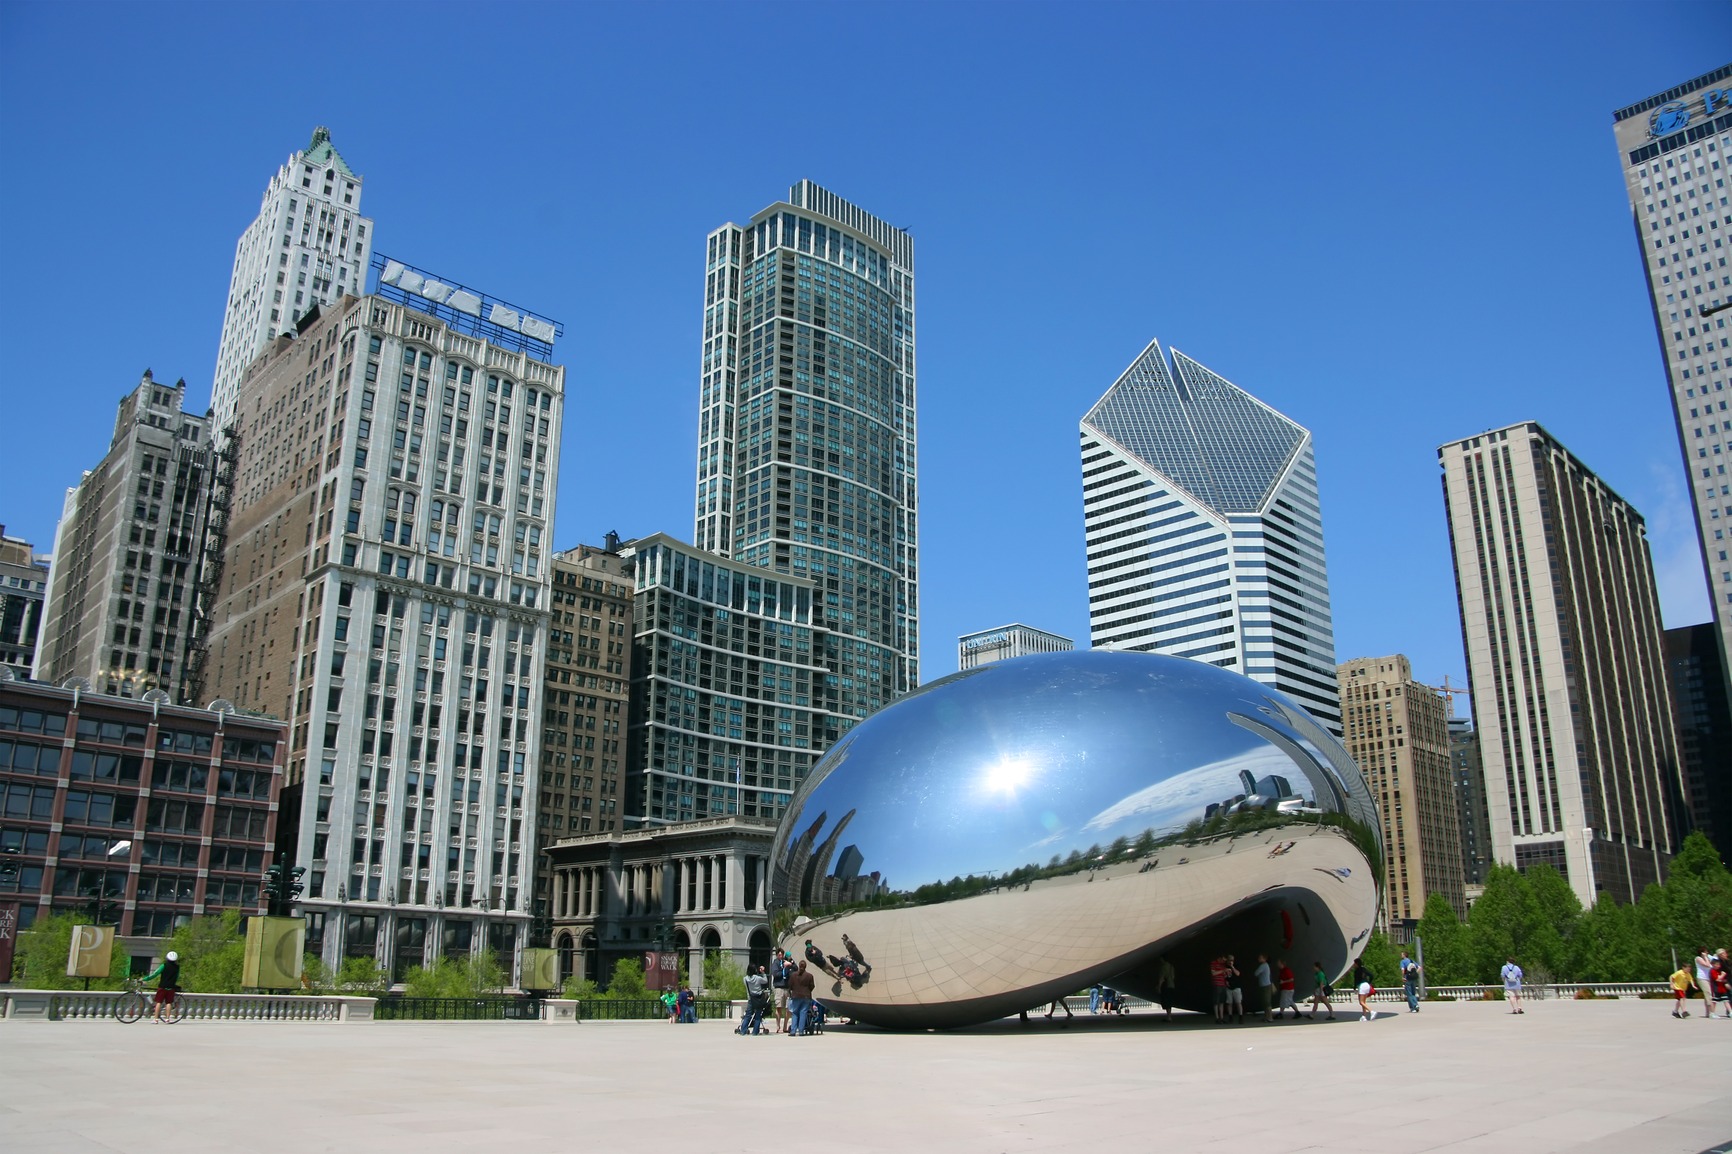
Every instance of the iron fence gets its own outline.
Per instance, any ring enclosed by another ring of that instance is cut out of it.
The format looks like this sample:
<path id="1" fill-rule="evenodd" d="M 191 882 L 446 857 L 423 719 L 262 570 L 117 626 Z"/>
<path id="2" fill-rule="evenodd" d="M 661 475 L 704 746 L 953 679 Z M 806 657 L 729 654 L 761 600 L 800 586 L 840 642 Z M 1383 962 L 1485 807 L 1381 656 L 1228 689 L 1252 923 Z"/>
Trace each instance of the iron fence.
<path id="1" fill-rule="evenodd" d="M 379 999 L 374 1010 L 375 1020 L 437 1020 L 536 1021 L 541 1019 L 541 999 L 530 997 L 418 998 L 387 995 Z"/>
<path id="2" fill-rule="evenodd" d="M 667 1009 L 659 999 L 603 999 L 579 1000 L 578 1014 L 579 1020 L 646 1020 L 665 1019 L 668 1015 Z M 722 999 L 697 999 L 694 1003 L 699 1020 L 726 1020 L 733 1018 L 734 1002 Z"/>

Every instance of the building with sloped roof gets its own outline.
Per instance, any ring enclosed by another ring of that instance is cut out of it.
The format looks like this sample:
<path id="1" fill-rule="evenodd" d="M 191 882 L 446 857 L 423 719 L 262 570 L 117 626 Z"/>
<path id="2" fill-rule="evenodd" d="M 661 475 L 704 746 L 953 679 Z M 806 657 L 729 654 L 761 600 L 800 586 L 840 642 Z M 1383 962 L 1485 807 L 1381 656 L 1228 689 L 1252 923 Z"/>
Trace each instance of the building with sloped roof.
<path id="1" fill-rule="evenodd" d="M 1306 429 L 1175 349 L 1169 357 L 1153 340 L 1079 423 L 1092 645 L 1189 657 L 1234 670 L 1289 694 L 1339 737 L 1341 724 L 1330 601 L 1312 438 Z"/>

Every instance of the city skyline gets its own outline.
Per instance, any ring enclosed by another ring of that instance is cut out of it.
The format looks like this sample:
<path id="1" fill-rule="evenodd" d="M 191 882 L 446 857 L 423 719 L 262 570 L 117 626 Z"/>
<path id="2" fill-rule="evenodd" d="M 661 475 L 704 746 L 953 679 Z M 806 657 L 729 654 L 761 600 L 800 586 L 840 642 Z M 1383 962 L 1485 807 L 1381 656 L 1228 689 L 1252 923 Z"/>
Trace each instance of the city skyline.
<path id="1" fill-rule="evenodd" d="M 147 365 L 162 379 L 187 378 L 189 408 L 201 412 L 237 237 L 256 211 L 260 184 L 321 123 L 367 185 L 385 249 L 533 302 L 572 323 L 574 421 L 636 419 L 644 431 L 615 445 L 574 441 L 567 492 L 612 494 L 607 501 L 565 502 L 553 535 L 560 548 L 616 528 L 629 538 L 682 524 L 696 454 L 691 356 L 702 235 L 738 207 L 807 177 L 915 233 L 922 246 L 924 681 L 949 673 L 954 638 L 991 620 L 1032 620 L 1075 637 L 1086 622 L 1087 598 L 1075 497 L 1074 418 L 1123 364 L 1123 345 L 1157 330 L 1209 360 L 1317 436 L 1339 657 L 1408 652 L 1423 682 L 1464 675 L 1444 521 L 1437 510 L 1435 444 L 1520 420 L 1541 419 L 1648 517 L 1669 625 L 1708 616 L 1677 446 L 1611 144 L 1610 113 L 1725 61 L 1626 35 L 1620 7 L 1576 12 L 1561 29 L 1549 12 L 1380 14 L 1350 29 L 1269 9 L 1268 28 L 1227 50 L 1209 42 L 1221 19 L 1197 8 L 1155 14 L 1096 9 L 1127 47 L 1088 45 L 1064 29 L 1058 10 L 1029 10 L 995 28 L 980 45 L 980 64 L 1017 60 L 1041 43 L 1054 51 L 1052 71 L 990 113 L 974 98 L 957 110 L 976 122 L 979 144 L 940 124 L 908 129 L 901 164 L 862 161 L 847 142 L 775 146 L 732 160 L 675 190 L 664 181 L 693 137 L 684 125 L 697 89 L 684 83 L 631 118 L 629 133 L 589 120 L 575 129 L 611 164 L 633 158 L 606 190 L 575 191 L 573 203 L 509 181 L 476 203 L 428 159 L 453 133 L 498 133 L 510 148 L 525 130 L 470 117 L 434 128 L 407 127 L 391 112 L 397 82 L 359 77 L 352 67 L 310 63 L 357 87 L 357 97 L 275 98 L 237 110 L 211 98 L 240 63 L 221 63 L 222 47 L 254 26 L 244 12 L 156 29 L 116 8 L 116 22 L 81 47 L 116 61 L 142 50 L 220 61 L 211 79 L 131 89 L 124 108 L 102 75 L 86 91 L 4 126 L 13 142 L 66 161 L 41 172 L 26 232 L 15 223 L 1 332 L 19 352 L 4 390 L 7 408 L 34 432 L 0 501 L 8 532 L 46 547 L 67 488 L 99 459 L 108 429 L 100 417 Z M 75 313 L 94 270 L 123 281 L 150 275 L 153 290 L 83 342 L 70 374 L 53 345 L 22 339 Z M 911 15 L 906 29 L 912 91 L 895 97 L 886 123 L 949 96 L 963 79 L 938 80 L 963 13 Z M 51 9 L 9 16 L 5 107 L 63 63 Z M 1120 192 L 1100 187 L 1130 144 L 1163 155 L 1198 155 L 1213 176 L 1185 192 L 1183 180 L 1144 184 L 1135 216 Z M 1102 63 L 1158 31 L 1198 49 L 1145 91 Z M 172 119 L 191 179 L 130 184 L 126 206 L 109 194 L 162 140 L 143 125 Z M 1335 144 L 1257 116 L 1274 89 L 1349 121 L 1351 142 Z M 1082 184 L 1107 199 L 1099 213 L 1062 212 L 1066 238 L 1033 239 L 1007 229 L 1013 218 L 1057 213 Z M 662 64 L 697 53 L 716 17 L 688 8 Z M 1405 77 L 1458 52 L 1467 67 L 1432 78 L 1424 100 L 1398 94 Z M 1079 120 L 1088 106 L 1122 96 L 1149 125 Z M 466 52 L 503 51 L 513 17 L 478 26 Z M 1693 26 L 1732 27 L 1709 5 L 1660 6 Z M 1121 280 L 1126 267 L 1158 256 L 1182 274 Z M 1335 205 L 1340 164 L 1353 163 L 1352 212 Z M 629 12 L 586 13 L 602 30 L 631 30 Z M 579 222 L 607 220 L 631 241 L 572 231 Z M 552 90 L 516 80 L 509 93 L 530 107 Z M 454 32 L 448 21 L 405 32 L 417 45 Z M 1364 48 L 1430 38 L 1433 55 Z M 1020 285 L 1067 283 L 1063 293 L 1022 301 Z M 1498 180 L 1453 171 L 1448 161 L 1472 156 Z M 367 35 L 389 28 L 381 9 L 359 9 Z M 633 78 L 629 67 L 597 60 L 598 78 Z M 1391 540 L 1389 508 L 1418 511 Z M 668 139 L 641 156 L 627 150 L 665 128 Z M 1461 343 L 1475 348 L 1477 368 L 1462 371 Z M 642 469 L 647 442 L 666 468 Z M 1584 392 L 1626 405 L 1580 405 Z"/>

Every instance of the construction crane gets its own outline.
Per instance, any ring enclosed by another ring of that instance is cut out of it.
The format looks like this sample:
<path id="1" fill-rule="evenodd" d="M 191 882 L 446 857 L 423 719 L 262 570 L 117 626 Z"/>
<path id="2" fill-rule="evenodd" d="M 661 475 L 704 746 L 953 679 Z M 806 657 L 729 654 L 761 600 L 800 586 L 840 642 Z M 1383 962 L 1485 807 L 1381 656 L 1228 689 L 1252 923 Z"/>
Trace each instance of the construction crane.
<path id="1" fill-rule="evenodd" d="M 1420 683 L 1424 687 L 1437 693 L 1445 698 L 1448 706 L 1447 716 L 1452 718 L 1456 716 L 1455 699 L 1458 695 L 1465 696 L 1469 695 L 1469 688 L 1457 685 L 1452 685 L 1446 673 L 1441 686 L 1436 686 Z"/>

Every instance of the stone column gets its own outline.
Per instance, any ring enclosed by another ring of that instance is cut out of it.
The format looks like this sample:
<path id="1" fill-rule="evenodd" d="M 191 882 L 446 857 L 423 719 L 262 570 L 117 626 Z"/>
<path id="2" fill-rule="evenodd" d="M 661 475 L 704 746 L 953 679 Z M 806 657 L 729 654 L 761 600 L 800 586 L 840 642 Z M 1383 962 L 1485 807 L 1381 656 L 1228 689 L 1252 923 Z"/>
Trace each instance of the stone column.
<path id="1" fill-rule="evenodd" d="M 744 910 L 745 902 L 744 877 L 744 856 L 730 856 L 726 859 L 727 873 L 727 900 L 725 907 L 731 915 Z"/>

